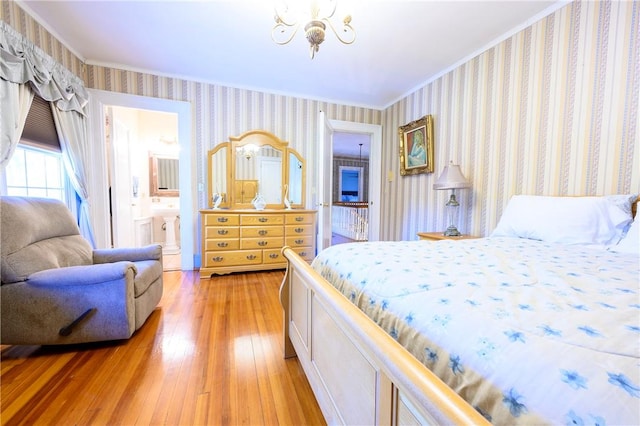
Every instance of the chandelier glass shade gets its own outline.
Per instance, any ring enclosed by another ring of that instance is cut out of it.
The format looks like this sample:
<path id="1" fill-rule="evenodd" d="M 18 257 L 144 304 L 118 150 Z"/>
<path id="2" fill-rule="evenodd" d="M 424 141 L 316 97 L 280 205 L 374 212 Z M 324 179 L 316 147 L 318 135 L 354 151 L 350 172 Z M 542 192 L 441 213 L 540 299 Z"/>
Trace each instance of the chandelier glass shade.
<path id="1" fill-rule="evenodd" d="M 352 44 L 356 37 L 355 31 L 351 25 L 351 15 L 346 15 L 343 19 L 340 33 L 330 20 L 335 14 L 338 0 L 312 0 L 305 2 L 290 0 L 290 4 L 283 0 L 275 6 L 275 23 L 271 35 L 274 42 L 281 45 L 289 43 L 295 36 L 300 26 L 304 26 L 305 36 L 310 45 L 310 58 L 314 58 L 319 49 L 320 44 L 325 40 L 325 34 L 327 27 L 331 29 L 338 40 L 344 44 Z M 309 10 L 301 10 L 307 6 Z"/>

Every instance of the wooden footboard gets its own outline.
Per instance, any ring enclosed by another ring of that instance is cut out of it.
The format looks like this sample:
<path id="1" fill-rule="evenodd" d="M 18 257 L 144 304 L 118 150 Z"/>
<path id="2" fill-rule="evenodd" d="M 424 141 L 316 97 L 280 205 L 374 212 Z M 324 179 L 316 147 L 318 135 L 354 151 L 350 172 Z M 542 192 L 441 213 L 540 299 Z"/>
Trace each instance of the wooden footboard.
<path id="1" fill-rule="evenodd" d="M 289 264 L 280 291 L 280 298 L 284 311 L 284 357 L 292 357 L 297 355 L 327 422 L 331 424 L 472 424 L 490 424 L 475 410 L 318 274 L 290 248 L 286 247 L 282 250 Z"/>

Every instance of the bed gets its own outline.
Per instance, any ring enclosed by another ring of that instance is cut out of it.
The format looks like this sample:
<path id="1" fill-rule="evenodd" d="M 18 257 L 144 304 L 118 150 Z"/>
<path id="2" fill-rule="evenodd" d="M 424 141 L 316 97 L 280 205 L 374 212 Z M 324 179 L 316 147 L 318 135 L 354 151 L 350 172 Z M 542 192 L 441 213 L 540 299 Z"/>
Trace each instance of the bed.
<path id="1" fill-rule="evenodd" d="M 368 242 L 337 245 L 322 251 L 310 266 L 285 247 L 283 251 L 289 263 L 280 296 L 284 311 L 284 349 L 286 357 L 297 356 L 329 424 L 640 424 L 640 316 L 638 243 L 640 223 L 632 220 L 631 207 L 637 196 L 595 197 L 545 197 L 513 196 L 493 234 L 487 238 L 457 241 Z M 523 212 L 537 212 L 533 218 Z"/>

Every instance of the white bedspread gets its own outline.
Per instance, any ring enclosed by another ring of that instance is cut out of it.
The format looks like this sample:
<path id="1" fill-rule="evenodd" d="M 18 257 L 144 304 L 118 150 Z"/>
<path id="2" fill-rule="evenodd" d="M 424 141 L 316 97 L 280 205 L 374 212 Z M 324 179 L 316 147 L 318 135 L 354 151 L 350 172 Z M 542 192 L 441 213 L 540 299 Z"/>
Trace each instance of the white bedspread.
<path id="1" fill-rule="evenodd" d="M 447 241 L 373 242 L 336 245 L 320 253 L 312 266 L 494 424 L 592 424 L 605 425 L 640 424 L 640 267 L 638 256 L 511 238 L 487 238 L 478 240 Z"/>

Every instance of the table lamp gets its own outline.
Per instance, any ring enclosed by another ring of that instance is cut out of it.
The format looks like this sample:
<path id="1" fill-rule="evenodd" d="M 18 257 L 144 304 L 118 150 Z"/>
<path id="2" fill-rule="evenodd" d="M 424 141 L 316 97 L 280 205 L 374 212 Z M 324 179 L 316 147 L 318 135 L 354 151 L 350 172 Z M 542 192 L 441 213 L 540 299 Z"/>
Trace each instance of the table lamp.
<path id="1" fill-rule="evenodd" d="M 456 227 L 454 223 L 454 217 L 459 204 L 456 199 L 455 194 L 455 190 L 458 189 L 470 188 L 471 184 L 462 173 L 459 165 L 454 165 L 452 160 L 449 165 L 445 166 L 443 172 L 433 186 L 434 190 L 451 190 L 449 201 L 446 203 L 449 227 L 444 232 L 444 236 L 461 236 L 461 234 Z"/>

